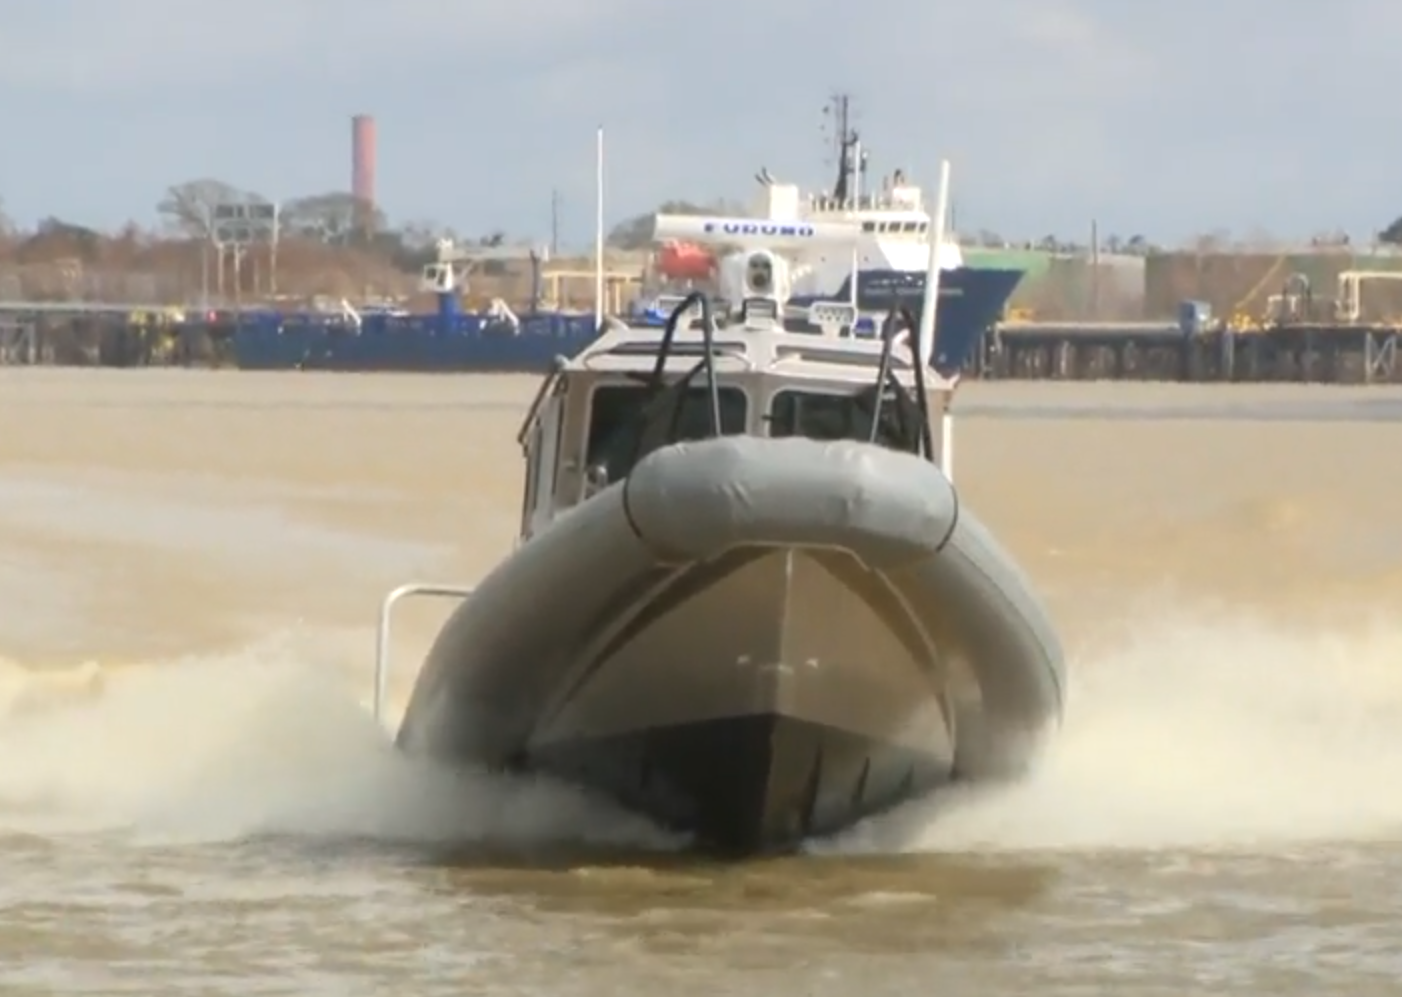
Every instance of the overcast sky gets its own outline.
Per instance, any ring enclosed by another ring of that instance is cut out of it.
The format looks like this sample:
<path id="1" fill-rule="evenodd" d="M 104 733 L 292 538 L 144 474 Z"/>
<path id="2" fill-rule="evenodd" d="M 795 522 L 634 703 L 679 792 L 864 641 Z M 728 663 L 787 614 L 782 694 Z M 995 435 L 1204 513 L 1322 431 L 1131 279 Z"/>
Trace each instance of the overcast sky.
<path id="1" fill-rule="evenodd" d="M 1402 2 L 1393 0 L 854 0 L 223 0 L 0 0 L 0 195 L 9 213 L 26 223 L 49 214 L 101 226 L 150 220 L 168 184 L 209 175 L 278 199 L 349 186 L 349 115 L 372 112 L 380 128 L 378 199 L 393 220 L 434 219 L 471 233 L 496 229 L 543 237 L 550 231 L 550 190 L 560 189 L 563 240 L 588 241 L 592 230 L 593 132 L 601 122 L 609 135 L 608 218 L 613 222 L 671 197 L 750 197 L 757 167 L 810 184 L 830 184 L 820 109 L 835 88 L 852 92 L 874 171 L 900 166 L 930 183 L 942 155 L 952 159 L 957 223 L 1019 237 L 1081 235 L 1096 216 L 1103 231 L 1177 241 L 1211 230 L 1299 237 L 1338 227 L 1364 238 L 1402 212 L 1402 114 L 1396 59 L 1402 48 Z"/>

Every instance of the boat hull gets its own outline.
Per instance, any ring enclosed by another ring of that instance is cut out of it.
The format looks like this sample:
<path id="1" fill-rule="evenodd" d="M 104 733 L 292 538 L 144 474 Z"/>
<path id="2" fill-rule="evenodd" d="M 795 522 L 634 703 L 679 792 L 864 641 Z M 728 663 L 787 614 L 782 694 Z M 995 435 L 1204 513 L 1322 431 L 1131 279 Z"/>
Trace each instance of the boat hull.
<path id="1" fill-rule="evenodd" d="M 736 855 L 787 850 L 955 780 L 1003 777 L 1023 770 L 1045 730 L 1059 719 L 1064 678 L 1060 648 L 1024 577 L 960 505 L 946 478 L 927 461 L 864 444 L 732 437 L 667 447 L 648 456 L 630 476 L 557 519 L 495 570 L 447 622 L 420 674 L 398 738 L 403 748 L 476 764 L 549 773 L 601 791 L 671 828 L 693 834 L 698 845 Z"/>
<path id="2" fill-rule="evenodd" d="M 573 356 L 596 339 L 597 329 L 591 314 L 543 313 L 522 315 L 519 331 L 477 315 L 451 313 L 439 315 L 367 315 L 358 327 L 338 317 L 260 313 L 241 317 L 229 335 L 235 364 L 243 370 L 304 370 L 343 372 L 453 373 L 546 372 L 558 356 Z"/>
<path id="3" fill-rule="evenodd" d="M 745 547 L 678 573 L 592 657 L 543 715 L 525 750 L 524 766 L 593 786 L 667 826 L 692 833 L 709 847 L 740 853 L 788 849 L 810 836 L 826 834 L 949 780 L 954 764 L 953 731 L 942 678 L 926 652 L 925 640 L 894 593 L 849 554 L 820 549 Z"/>
<path id="4" fill-rule="evenodd" d="M 686 724 L 668 725 L 566 744 L 534 757 L 535 770 L 588 786 L 674 830 L 692 835 L 699 848 L 716 854 L 740 856 L 782 853 L 797 849 L 803 841 L 841 830 L 864 817 L 931 790 L 948 780 L 941 760 L 899 745 L 775 712 L 766 714 L 743 714 Z"/>

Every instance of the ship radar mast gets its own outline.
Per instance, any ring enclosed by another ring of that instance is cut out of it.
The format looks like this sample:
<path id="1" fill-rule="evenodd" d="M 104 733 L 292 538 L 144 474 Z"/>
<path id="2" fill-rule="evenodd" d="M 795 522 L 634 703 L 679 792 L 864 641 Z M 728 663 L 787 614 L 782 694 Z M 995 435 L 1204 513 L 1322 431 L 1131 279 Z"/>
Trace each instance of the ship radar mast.
<path id="1" fill-rule="evenodd" d="M 854 127 L 851 96 L 845 93 L 838 93 L 833 96 L 823 110 L 824 117 L 830 122 L 838 172 L 831 196 L 832 200 L 838 204 L 846 204 L 853 199 L 854 189 L 863 186 L 867 165 L 867 155 L 861 147 L 860 137 Z"/>

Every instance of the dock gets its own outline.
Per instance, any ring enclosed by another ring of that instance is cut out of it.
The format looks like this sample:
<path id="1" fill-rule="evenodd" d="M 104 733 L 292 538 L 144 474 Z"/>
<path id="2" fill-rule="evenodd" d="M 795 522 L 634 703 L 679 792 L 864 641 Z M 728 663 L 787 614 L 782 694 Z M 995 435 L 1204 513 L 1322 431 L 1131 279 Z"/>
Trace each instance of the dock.
<path id="1" fill-rule="evenodd" d="M 95 302 L 9 302 L 0 302 L 0 366 L 136 367 L 141 366 L 222 366 L 228 353 L 224 347 L 232 331 L 227 319 L 205 320 L 203 316 L 193 319 L 185 311 L 158 306 Z"/>
<path id="2" fill-rule="evenodd" d="M 1402 383 L 1397 357 L 1402 325 L 1372 324 L 1281 323 L 1241 329 L 1217 324 L 1190 330 L 1176 323 L 1017 322 L 1000 324 L 986 335 L 969 376 L 993 380 L 1130 380 L 1201 383 L 1274 382 L 1353 384 Z"/>
<path id="3" fill-rule="evenodd" d="M 1197 383 L 1276 382 L 1360 384 L 1402 384 L 1402 368 L 1397 361 L 1402 324 L 1288 322 L 1239 329 L 1224 324 L 1171 322 L 1011 321 L 991 327 L 968 367 L 966 377 L 990 380 L 1130 380 Z M 157 306 L 88 302 L 0 302 L 0 366 L 30 365 L 108 367 L 183 366 L 236 367 L 230 344 L 241 323 L 239 313 L 188 311 Z"/>

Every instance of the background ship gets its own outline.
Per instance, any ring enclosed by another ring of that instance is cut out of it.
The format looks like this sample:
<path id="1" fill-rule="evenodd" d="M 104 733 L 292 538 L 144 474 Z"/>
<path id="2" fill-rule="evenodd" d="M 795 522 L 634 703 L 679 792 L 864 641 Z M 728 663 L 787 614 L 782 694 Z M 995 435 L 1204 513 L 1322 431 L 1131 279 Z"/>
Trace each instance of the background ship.
<path id="1" fill-rule="evenodd" d="M 764 168 L 755 176 L 763 191 L 752 213 L 759 220 L 859 223 L 866 236 L 853 258 L 829 255 L 822 249 L 796 254 L 794 261 L 805 275 L 797 280 L 792 304 L 799 310 L 821 300 L 852 302 L 866 315 L 882 315 L 899 302 L 920 313 L 929 261 L 931 219 L 921 190 L 898 168 L 869 187 L 869 155 L 850 122 L 848 98 L 839 95 L 827 109 L 836 122 L 837 177 L 831 192 L 805 196 L 796 185 L 780 183 Z M 969 343 L 1000 317 L 1025 270 L 1001 265 L 970 265 L 957 242 L 951 239 L 941 244 L 938 325 L 945 342 Z M 656 264 L 659 272 L 675 281 L 679 294 L 705 284 L 714 273 L 716 253 L 684 242 L 665 244 Z M 654 319 L 665 310 L 659 301 L 651 310 Z"/>
<path id="2" fill-rule="evenodd" d="M 497 371 L 540 372 L 548 369 L 557 355 L 575 355 L 598 337 L 595 314 L 537 311 L 516 314 L 500 300 L 485 314 L 465 314 L 459 309 L 467 266 L 483 257 L 481 249 L 463 250 L 442 242 L 437 261 L 425 268 L 424 287 L 436 293 L 438 311 L 421 315 L 355 311 L 348 305 L 340 315 L 288 315 L 270 312 L 241 315 L 231 337 L 235 361 L 243 369 L 316 369 L 358 371 Z M 836 121 L 837 178 L 831 191 L 807 196 L 796 185 L 778 182 L 764 169 L 757 176 L 763 191 L 753 213 L 759 220 L 859 222 L 866 236 L 855 254 L 829 257 L 822 248 L 796 255 L 794 307 L 802 309 L 821 299 L 851 302 L 866 316 L 856 333 L 873 332 L 876 319 L 899 300 L 918 313 L 923 304 L 932 220 L 920 190 L 897 169 L 866 190 L 868 155 L 849 121 L 848 98 L 839 97 L 829 109 Z M 937 327 L 942 341 L 960 355 L 1000 317 L 1025 271 L 1004 266 L 971 266 L 954 240 L 942 244 Z M 669 242 L 660 247 L 651 268 L 659 282 L 633 304 L 628 318 L 635 323 L 660 322 L 679 295 L 714 283 L 717 256 L 710 250 L 684 242 Z"/>

